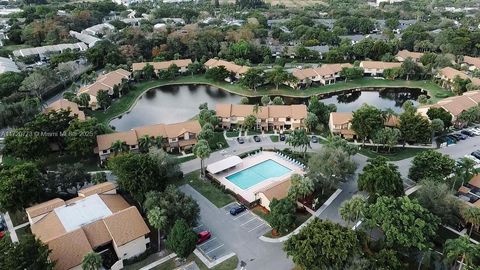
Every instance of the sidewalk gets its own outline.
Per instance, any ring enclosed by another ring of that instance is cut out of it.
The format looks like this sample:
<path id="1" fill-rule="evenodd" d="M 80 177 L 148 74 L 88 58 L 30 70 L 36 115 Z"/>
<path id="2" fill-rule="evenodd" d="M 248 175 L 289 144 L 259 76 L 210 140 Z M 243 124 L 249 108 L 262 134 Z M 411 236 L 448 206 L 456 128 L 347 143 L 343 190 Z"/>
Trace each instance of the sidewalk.
<path id="1" fill-rule="evenodd" d="M 4 215 L 5 220 L 10 236 L 11 239 L 13 243 L 19 242 L 18 241 L 18 236 L 17 236 L 15 227 L 14 227 L 9 214 L 7 211 Z M 25 225 L 26 226 L 25 224 L 21 224 L 23 225 L 19 225 L 18 227 Z"/>

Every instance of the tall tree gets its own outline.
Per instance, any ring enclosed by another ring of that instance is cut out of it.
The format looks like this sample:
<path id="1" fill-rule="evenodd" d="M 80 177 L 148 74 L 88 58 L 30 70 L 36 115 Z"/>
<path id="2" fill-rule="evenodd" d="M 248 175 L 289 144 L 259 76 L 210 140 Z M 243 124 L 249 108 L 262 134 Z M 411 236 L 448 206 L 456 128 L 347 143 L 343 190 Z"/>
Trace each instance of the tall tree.
<path id="1" fill-rule="evenodd" d="M 152 146 L 153 142 L 152 138 L 148 135 L 145 135 L 139 138 L 139 143 L 138 143 L 140 151 L 144 153 L 148 152 L 149 148 Z"/>
<path id="2" fill-rule="evenodd" d="M 288 192 L 288 197 L 289 197 L 294 200 L 303 199 L 313 193 L 315 188 L 314 182 L 309 178 L 298 174 L 293 174 L 290 179 L 291 181 L 291 186 Z"/>
<path id="3" fill-rule="evenodd" d="M 352 124 L 352 128 L 361 139 L 362 137 L 363 143 L 369 137 L 373 137 L 377 130 L 381 129 L 384 125 L 385 120 L 381 111 L 373 106 L 367 104 L 363 104 L 358 110 L 353 113 Z"/>
<path id="4" fill-rule="evenodd" d="M 87 253 L 83 258 L 82 263 L 82 270 L 96 270 L 101 269 L 102 265 L 102 259 L 101 255 L 95 252 L 89 252 L 91 253 Z"/>
<path id="5" fill-rule="evenodd" d="M 20 242 L 14 243 L 11 242 L 9 237 L 3 237 L 0 241 L 0 251 L 2 255 L 0 258 L 0 269 L 23 269 L 54 270 L 55 263 L 48 258 L 51 252 L 48 248 L 48 246 L 43 243 L 32 234 L 28 234 L 23 236 Z"/>
<path id="6" fill-rule="evenodd" d="M 296 206 L 295 202 L 288 197 L 280 200 L 274 198 L 271 202 L 269 206 L 271 211 L 270 212 L 269 217 L 270 224 L 274 230 L 281 233 L 285 233 L 294 227 L 295 223 L 295 214 Z"/>
<path id="7" fill-rule="evenodd" d="M 313 113 L 309 112 L 308 111 L 307 116 L 304 121 L 305 126 L 307 127 L 309 131 L 314 131 L 316 130 L 319 123 L 318 117 Z"/>
<path id="8" fill-rule="evenodd" d="M 194 251 L 196 244 L 198 238 L 194 231 L 189 226 L 183 219 L 178 219 L 175 223 L 171 231 L 168 236 L 166 243 L 167 249 L 171 250 L 171 251 L 176 253 L 180 258 L 186 258 Z"/>
<path id="9" fill-rule="evenodd" d="M 388 197 L 379 197 L 375 203 L 370 205 L 365 215 L 366 223 L 370 226 L 379 226 L 384 233 L 387 246 L 392 247 L 416 248 L 420 250 L 427 250 L 431 245 L 431 241 L 436 234 L 436 231 L 439 225 L 439 219 L 424 208 L 416 200 L 412 200 L 405 196 L 400 198 Z"/>
<path id="10" fill-rule="evenodd" d="M 106 110 L 111 104 L 111 99 L 108 93 L 108 91 L 104 90 L 99 90 L 97 94 L 97 101 L 99 106 L 104 110 Z"/>
<path id="11" fill-rule="evenodd" d="M 349 226 L 353 222 L 355 222 L 364 217 L 364 212 L 366 211 L 367 205 L 367 201 L 365 197 L 360 195 L 354 195 L 351 199 L 343 202 L 342 203 L 339 209 L 339 213 L 342 218 L 346 221 Z"/>
<path id="12" fill-rule="evenodd" d="M 458 214 L 460 211 L 461 202 L 454 197 L 453 193 L 450 189 L 448 184 L 444 183 L 440 183 L 435 179 L 430 179 L 428 178 L 421 181 L 419 185 L 420 187 L 416 192 L 416 197 L 421 205 L 432 213 L 440 218 L 443 224 L 450 224 L 454 226 L 460 223 L 460 220 Z"/>
<path id="13" fill-rule="evenodd" d="M 152 226 L 157 229 L 158 245 L 158 250 L 161 251 L 161 232 L 166 229 L 166 227 L 168 224 L 168 219 L 167 215 L 166 210 L 162 209 L 157 206 L 155 206 L 147 212 L 147 217 L 150 224 Z"/>
<path id="14" fill-rule="evenodd" d="M 271 100 L 269 96 L 267 95 L 263 95 L 265 96 L 262 96 L 261 100 L 261 104 L 264 106 L 266 106 L 270 104 Z"/>
<path id="15" fill-rule="evenodd" d="M 474 228 L 480 226 L 480 208 L 472 207 L 464 207 L 461 211 L 462 218 L 468 223 L 470 224 L 470 228 L 469 235 L 471 235 Z"/>
<path id="16" fill-rule="evenodd" d="M 440 107 L 438 108 L 432 107 L 428 109 L 427 114 L 430 120 L 439 119 L 441 119 L 442 120 L 444 124 L 444 128 L 447 128 L 451 126 L 452 124 L 452 115 L 444 109 Z"/>
<path id="17" fill-rule="evenodd" d="M 284 249 L 288 256 L 292 257 L 293 261 L 298 265 L 304 269 L 343 269 L 351 260 L 355 255 L 360 253 L 359 241 L 354 231 L 328 221 L 323 221 L 317 218 L 301 229 L 299 233 L 292 236 L 285 242 Z"/>
<path id="18" fill-rule="evenodd" d="M 298 147 L 303 148 L 303 155 L 305 159 L 307 148 L 311 147 L 310 144 L 310 140 L 307 134 L 305 129 L 301 128 L 302 129 L 295 129 L 291 134 L 288 139 L 287 144 L 295 148 Z"/>
<path id="19" fill-rule="evenodd" d="M 248 130 L 252 130 L 256 128 L 257 126 L 257 119 L 256 115 L 252 114 L 251 114 L 246 117 L 245 117 L 244 121 L 242 125 L 243 129 Z"/>
<path id="20" fill-rule="evenodd" d="M 454 239 L 449 239 L 445 241 L 443 253 L 445 262 L 450 265 L 455 267 L 458 263 L 460 270 L 466 265 L 466 270 L 473 266 L 479 266 L 474 264 L 474 261 L 480 258 L 478 254 L 480 251 L 479 247 L 470 241 L 469 237 L 463 236 L 459 237 Z"/>
<path id="21" fill-rule="evenodd" d="M 196 145 L 195 144 L 192 150 L 192 151 L 196 157 L 200 158 L 201 164 L 201 172 L 203 177 L 205 177 L 205 165 L 204 163 L 206 158 L 207 158 L 210 156 L 211 150 L 207 141 L 205 140 L 199 140 Z"/>
<path id="22" fill-rule="evenodd" d="M 454 172 L 455 166 L 455 161 L 448 156 L 433 150 L 429 150 L 420 153 L 415 156 L 412 162 L 412 165 L 409 170 L 409 178 L 417 182 L 421 180 L 426 178 L 435 179 L 440 182 L 444 182 L 446 177 L 450 175 Z"/>
<path id="23" fill-rule="evenodd" d="M 276 67 L 271 71 L 266 74 L 267 78 L 267 81 L 274 84 L 277 90 L 279 89 L 279 85 L 287 81 L 289 73 L 286 71 L 281 67 Z"/>
<path id="24" fill-rule="evenodd" d="M 368 159 L 368 164 L 364 167 L 363 172 L 359 174 L 358 183 L 359 190 L 368 192 L 370 196 L 371 201 L 375 201 L 378 196 L 389 196 L 398 197 L 404 195 L 403 181 L 396 165 L 387 162 L 388 160 L 384 157 L 378 157 L 373 159 Z"/>
<path id="25" fill-rule="evenodd" d="M 240 83 L 246 87 L 247 87 L 255 92 L 256 92 L 258 86 L 263 84 L 265 80 L 265 79 L 263 75 L 263 71 L 259 69 L 255 68 L 250 68 L 243 76 L 240 80 Z"/>

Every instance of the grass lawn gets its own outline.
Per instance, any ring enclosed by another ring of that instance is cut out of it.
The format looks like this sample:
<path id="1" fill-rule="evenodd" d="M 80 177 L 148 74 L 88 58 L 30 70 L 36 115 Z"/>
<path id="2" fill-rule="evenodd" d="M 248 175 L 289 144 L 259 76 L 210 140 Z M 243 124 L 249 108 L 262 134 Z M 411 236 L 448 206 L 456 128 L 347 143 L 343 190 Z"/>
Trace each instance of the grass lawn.
<path id="1" fill-rule="evenodd" d="M 272 235 L 272 231 L 267 232 L 264 236 L 268 237 L 275 238 L 281 237 L 289 233 L 305 222 L 307 219 L 311 217 L 311 215 L 307 212 L 303 212 L 297 211 L 295 214 L 296 217 L 295 224 L 294 228 L 293 228 L 284 234 L 275 235 L 275 236 Z M 268 223 L 270 223 L 270 215 L 266 210 L 259 206 L 258 206 L 250 210 Z"/>
<path id="2" fill-rule="evenodd" d="M 20 228 L 16 230 L 17 235 L 21 242 L 22 237 L 29 234 L 32 234 L 30 227 L 31 226 L 26 226 L 21 228 Z"/>
<path id="3" fill-rule="evenodd" d="M 176 160 L 179 162 L 177 163 L 182 163 L 192 160 L 196 158 L 194 155 L 189 155 L 191 156 L 184 156 L 178 157 Z"/>
<path id="4" fill-rule="evenodd" d="M 185 175 L 183 180 L 172 183 L 173 184 L 179 186 L 179 185 L 188 184 L 191 186 L 205 197 L 216 206 L 220 208 L 230 203 L 235 201 L 234 197 L 224 191 L 209 181 L 200 179 L 199 174 L 201 172 L 197 171 Z"/>
<path id="5" fill-rule="evenodd" d="M 301 90 L 295 90 L 286 86 L 281 86 L 277 91 L 273 85 L 266 85 L 261 87 L 255 92 L 238 84 L 232 84 L 225 82 L 218 82 L 208 79 L 203 75 L 197 75 L 193 76 L 181 76 L 174 80 L 156 80 L 140 82 L 135 85 L 132 90 L 121 98 L 117 100 L 105 111 L 95 111 L 89 112 L 89 115 L 96 117 L 99 121 L 107 124 L 112 119 L 129 110 L 135 102 L 138 97 L 147 90 L 165 85 L 178 84 L 207 84 L 221 88 L 227 91 L 241 95 L 250 97 L 266 95 L 280 95 L 294 97 L 308 97 L 314 95 L 325 94 L 340 91 L 358 88 L 378 87 L 379 88 L 389 87 L 408 88 L 420 88 L 427 91 L 432 101 L 436 102 L 438 100 L 452 95 L 451 92 L 430 81 L 378 80 L 371 78 L 364 78 L 347 82 L 338 82 L 332 85 L 311 87 Z"/>
<path id="6" fill-rule="evenodd" d="M 6 166 L 13 166 L 24 162 L 23 160 L 19 159 L 16 158 L 11 156 L 3 155 L 2 158 L 2 164 Z"/>
<path id="7" fill-rule="evenodd" d="M 11 219 L 14 226 L 17 226 L 22 224 L 28 222 L 28 218 L 25 211 L 16 211 L 18 212 L 9 213 Z"/>
<path id="8" fill-rule="evenodd" d="M 270 138 L 272 142 L 278 142 L 279 140 L 279 136 L 277 135 L 271 135 Z"/>
<path id="9" fill-rule="evenodd" d="M 226 136 L 230 138 L 237 137 L 239 136 L 239 131 L 227 131 L 226 134 Z"/>
<path id="10" fill-rule="evenodd" d="M 392 152 L 390 153 L 375 152 L 374 149 L 364 147 L 359 150 L 359 153 L 364 155 L 370 158 L 374 158 L 380 156 L 386 157 L 388 160 L 393 161 L 397 161 L 413 157 L 418 154 L 425 151 L 429 150 L 430 149 L 422 148 L 396 148 L 392 149 Z"/>
<path id="11" fill-rule="evenodd" d="M 210 269 L 211 270 L 232 270 L 236 269 L 238 264 L 238 260 L 237 256 L 234 256 L 214 267 Z M 168 261 L 152 269 L 157 270 L 171 270 L 176 268 L 175 259 L 172 259 Z M 201 270 L 209 270 L 207 266 L 203 264 L 204 263 L 193 254 L 186 259 L 187 263 L 194 261 Z"/>
<path id="12" fill-rule="evenodd" d="M 40 161 L 41 165 L 46 168 L 51 169 L 55 168 L 59 163 L 69 164 L 73 164 L 78 162 L 82 163 L 87 171 L 95 171 L 100 170 L 100 167 L 98 167 L 98 157 L 96 156 L 89 156 L 91 157 L 85 159 L 81 159 L 72 155 L 68 154 L 64 154 L 60 156 L 59 153 L 51 153 Z"/>
<path id="13" fill-rule="evenodd" d="M 213 152 L 214 151 L 215 151 L 223 149 L 227 147 L 228 147 L 228 143 L 227 143 L 225 138 L 223 134 L 223 132 L 214 132 L 214 134 L 213 138 L 209 141 L 209 145 Z"/>

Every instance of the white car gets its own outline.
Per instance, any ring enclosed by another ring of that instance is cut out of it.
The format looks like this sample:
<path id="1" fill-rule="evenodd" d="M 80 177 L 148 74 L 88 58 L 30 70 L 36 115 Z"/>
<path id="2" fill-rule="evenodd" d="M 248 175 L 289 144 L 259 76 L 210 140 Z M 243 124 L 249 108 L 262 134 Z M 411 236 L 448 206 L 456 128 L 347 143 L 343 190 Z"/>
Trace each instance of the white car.
<path id="1" fill-rule="evenodd" d="M 473 160 L 476 164 L 480 164 L 480 160 L 475 157 L 471 155 L 468 155 L 468 154 L 463 157 Z"/>
<path id="2" fill-rule="evenodd" d="M 467 130 L 471 131 L 473 134 L 474 134 L 478 136 L 479 134 L 480 136 L 480 129 L 472 128 Z"/>

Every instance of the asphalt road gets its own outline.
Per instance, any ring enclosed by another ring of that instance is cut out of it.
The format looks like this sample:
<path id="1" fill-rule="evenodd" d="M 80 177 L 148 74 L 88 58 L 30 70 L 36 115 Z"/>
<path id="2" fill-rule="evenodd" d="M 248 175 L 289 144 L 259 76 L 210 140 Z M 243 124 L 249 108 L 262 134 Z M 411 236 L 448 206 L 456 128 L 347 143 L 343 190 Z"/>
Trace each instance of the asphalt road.
<path id="1" fill-rule="evenodd" d="M 282 248 L 284 244 L 278 243 L 267 243 L 257 239 L 261 234 L 265 233 L 265 227 L 261 229 L 262 225 L 255 220 L 248 221 L 255 217 L 248 213 L 241 214 L 249 216 L 238 215 L 237 217 L 231 216 L 225 208 L 218 208 L 199 193 L 188 185 L 180 187 L 182 191 L 196 200 L 200 207 L 200 219 L 199 223 L 205 228 L 212 232 L 212 237 L 217 237 L 218 241 L 224 244 L 221 249 L 233 251 L 237 256 L 241 265 L 246 267 L 242 269 L 255 270 L 261 269 L 264 270 L 291 270 L 294 266 L 293 262 L 288 258 Z M 249 223 L 256 222 L 256 226 L 252 227 Z"/>

